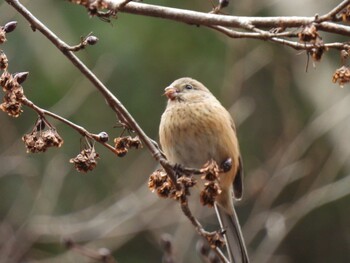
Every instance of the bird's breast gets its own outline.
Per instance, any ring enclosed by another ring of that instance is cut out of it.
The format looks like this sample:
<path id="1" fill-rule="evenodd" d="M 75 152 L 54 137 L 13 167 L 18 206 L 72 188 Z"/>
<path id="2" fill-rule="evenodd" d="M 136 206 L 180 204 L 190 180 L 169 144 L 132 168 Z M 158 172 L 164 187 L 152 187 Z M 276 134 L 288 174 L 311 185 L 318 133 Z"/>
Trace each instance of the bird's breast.
<path id="1" fill-rule="evenodd" d="M 212 103 L 177 103 L 179 104 L 168 107 L 162 116 L 160 127 L 160 140 L 163 150 L 170 162 L 181 164 L 187 167 L 198 168 L 202 167 L 204 163 L 213 158 L 219 164 L 228 158 L 233 158 L 238 155 L 238 146 L 234 130 L 232 129 L 230 116 L 226 110 L 220 104 Z"/>

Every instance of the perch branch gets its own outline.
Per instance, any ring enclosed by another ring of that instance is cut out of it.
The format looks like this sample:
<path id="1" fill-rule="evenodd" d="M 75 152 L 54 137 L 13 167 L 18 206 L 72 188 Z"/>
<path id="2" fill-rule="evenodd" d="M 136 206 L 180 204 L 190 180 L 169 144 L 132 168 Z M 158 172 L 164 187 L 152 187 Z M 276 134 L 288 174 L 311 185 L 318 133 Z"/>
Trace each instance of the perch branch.
<path id="1" fill-rule="evenodd" d="M 177 187 L 181 187 L 176 182 L 176 176 L 172 165 L 165 159 L 156 143 L 148 137 L 124 106 L 104 85 L 93 73 L 74 53 L 72 48 L 64 42 L 32 14 L 17 0 L 6 0 L 6 2 L 15 8 L 30 24 L 33 30 L 38 30 L 53 43 L 72 63 L 99 91 L 103 95 L 106 100 L 108 105 L 115 111 L 120 121 L 126 126 L 137 134 L 149 150 L 154 158 L 160 163 Z M 88 136 L 95 137 L 90 133 L 89 133 L 83 128 L 55 114 L 38 107 L 28 100 L 24 99 L 23 103 L 34 109 L 40 115 L 46 114 L 67 124 L 82 134 Z M 181 207 L 187 217 L 196 228 L 197 232 L 208 240 L 210 233 L 206 232 L 197 220 L 193 216 L 186 201 Z M 227 260 L 219 248 L 215 247 L 212 249 L 224 263 L 229 262 Z M 125 0 L 117 7 L 121 9 L 125 8 L 130 1 Z"/>

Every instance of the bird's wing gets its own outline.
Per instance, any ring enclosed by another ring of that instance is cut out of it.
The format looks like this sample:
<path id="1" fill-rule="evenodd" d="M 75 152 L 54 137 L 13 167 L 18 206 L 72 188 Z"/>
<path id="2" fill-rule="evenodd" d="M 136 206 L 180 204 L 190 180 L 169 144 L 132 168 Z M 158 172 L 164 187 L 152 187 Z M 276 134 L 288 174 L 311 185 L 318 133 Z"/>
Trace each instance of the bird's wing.
<path id="1" fill-rule="evenodd" d="M 243 157 L 239 156 L 239 163 L 237 171 L 233 184 L 234 196 L 236 200 L 240 200 L 242 198 L 243 194 L 243 178 L 244 174 L 243 169 L 243 163 L 242 158 Z M 236 135 L 237 134 L 235 125 L 232 118 L 231 119 L 231 126 Z"/>

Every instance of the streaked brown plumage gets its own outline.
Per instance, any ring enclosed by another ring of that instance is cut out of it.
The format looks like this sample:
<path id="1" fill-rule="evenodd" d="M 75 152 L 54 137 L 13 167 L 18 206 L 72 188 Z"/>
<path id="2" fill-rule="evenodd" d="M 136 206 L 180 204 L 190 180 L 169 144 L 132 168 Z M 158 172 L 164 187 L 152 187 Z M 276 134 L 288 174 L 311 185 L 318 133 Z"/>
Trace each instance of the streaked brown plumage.
<path id="1" fill-rule="evenodd" d="M 165 89 L 165 94 L 169 99 L 166 109 L 162 116 L 159 131 L 161 145 L 164 152 L 170 162 L 193 168 L 200 168 L 209 160 L 214 159 L 219 165 L 231 157 L 232 163 L 232 168 L 226 173 L 220 174 L 220 185 L 222 192 L 216 199 L 218 216 L 222 226 L 226 231 L 227 242 L 230 247 L 230 258 L 233 258 L 235 263 L 245 262 L 249 262 L 242 236 L 233 205 L 233 192 L 236 199 L 242 198 L 242 180 L 243 172 L 237 137 L 234 123 L 229 113 L 203 84 L 191 78 L 182 78 L 173 82 L 170 86 Z"/>

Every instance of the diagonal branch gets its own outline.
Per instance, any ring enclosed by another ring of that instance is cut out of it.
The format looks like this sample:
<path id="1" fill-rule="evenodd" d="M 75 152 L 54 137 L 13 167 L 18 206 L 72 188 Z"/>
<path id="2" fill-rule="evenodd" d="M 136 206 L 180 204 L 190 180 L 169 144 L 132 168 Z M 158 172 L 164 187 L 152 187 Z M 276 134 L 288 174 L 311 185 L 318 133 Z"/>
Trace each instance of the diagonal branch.
<path id="1" fill-rule="evenodd" d="M 336 15 L 340 12 L 350 4 L 350 0 L 344 0 L 344 1 L 339 4 L 339 5 L 334 8 L 328 13 L 322 16 L 317 18 L 317 21 L 320 22 L 327 21 L 327 20 L 331 21 L 331 20 L 335 21 L 336 19 Z"/>
<path id="2" fill-rule="evenodd" d="M 30 24 L 33 30 L 38 30 L 52 42 L 73 64 L 100 92 L 104 97 L 111 108 L 117 113 L 118 117 L 127 124 L 129 128 L 135 131 L 146 146 L 150 151 L 155 159 L 161 162 L 162 165 L 168 166 L 167 162 L 162 155 L 159 149 L 151 139 L 145 133 L 123 105 L 108 89 L 80 59 L 71 51 L 69 46 L 64 42 L 24 7 L 18 0 L 7 0 L 5 1 L 15 8 Z"/>

